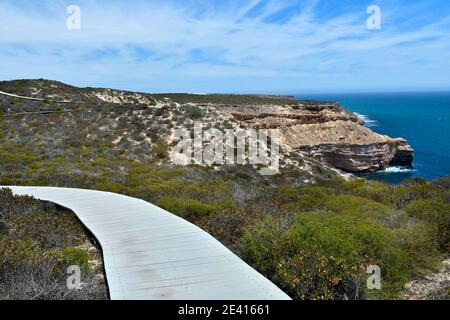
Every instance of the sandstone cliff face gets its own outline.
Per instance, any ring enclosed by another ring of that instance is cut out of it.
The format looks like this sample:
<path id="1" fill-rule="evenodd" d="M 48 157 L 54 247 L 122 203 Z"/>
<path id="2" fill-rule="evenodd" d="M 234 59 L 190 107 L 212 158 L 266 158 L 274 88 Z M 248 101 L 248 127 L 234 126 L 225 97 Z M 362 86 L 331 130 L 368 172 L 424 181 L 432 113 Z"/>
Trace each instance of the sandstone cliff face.
<path id="1" fill-rule="evenodd" d="M 306 104 L 300 103 L 298 105 L 284 106 L 223 106 L 223 110 L 233 115 L 235 119 L 246 123 L 254 128 L 277 129 L 281 131 L 282 146 L 287 150 L 295 150 L 303 152 L 317 160 L 339 169 L 349 172 L 370 172 L 384 169 L 390 165 L 397 165 L 406 166 L 411 164 L 413 160 L 413 150 L 403 138 L 393 139 L 387 136 L 378 134 L 365 127 L 363 122 L 354 114 L 347 111 L 337 103 L 328 103 L 310 102 Z"/>
<path id="2" fill-rule="evenodd" d="M 128 143 L 130 148 L 141 148 L 144 159 L 148 158 L 145 151 L 155 144 L 153 140 L 171 145 L 170 135 L 174 128 L 192 126 L 194 119 L 184 116 L 188 109 L 200 108 L 200 118 L 195 118 L 206 126 L 220 129 L 242 127 L 261 129 L 279 129 L 281 134 L 281 165 L 292 166 L 304 171 L 312 171 L 311 167 L 317 164 L 327 168 L 335 168 L 351 173 L 376 171 L 384 169 L 390 165 L 408 166 L 413 162 L 413 150 L 403 138 L 395 139 L 373 132 L 355 115 L 336 103 L 312 101 L 299 101 L 291 97 L 240 95 L 205 95 L 171 94 L 154 95 L 109 89 L 93 88 L 79 88 L 48 80 L 19 80 L 21 81 L 0 82 L 0 90 L 29 97 L 70 101 L 65 107 L 81 105 L 83 110 L 87 108 L 123 106 L 136 109 L 115 117 L 109 126 L 121 126 L 120 122 L 129 122 L 133 115 L 138 117 L 133 124 L 142 131 L 138 134 L 124 133 L 111 141 L 113 146 Z M 52 102 L 38 106 L 40 111 L 52 110 Z M 27 107 L 23 107 L 23 111 L 36 111 L 36 101 Z M 8 103 L 5 112 L 13 112 Z M 98 128 L 108 128 L 107 124 Z M 154 136 L 151 140 L 147 135 Z M 115 110 L 120 113 L 121 108 Z M 308 167 L 309 162 L 313 163 Z"/>

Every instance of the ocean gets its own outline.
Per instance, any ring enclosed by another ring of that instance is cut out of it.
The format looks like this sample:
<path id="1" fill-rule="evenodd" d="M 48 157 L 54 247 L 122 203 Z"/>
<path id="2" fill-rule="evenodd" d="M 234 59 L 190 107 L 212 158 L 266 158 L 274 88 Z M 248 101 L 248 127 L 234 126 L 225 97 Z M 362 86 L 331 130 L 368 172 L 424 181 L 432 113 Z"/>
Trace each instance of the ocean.
<path id="1" fill-rule="evenodd" d="M 307 99 L 331 101 L 336 101 L 342 104 L 346 109 L 355 113 L 365 120 L 367 127 L 374 131 L 394 138 L 399 137 L 407 139 L 414 149 L 415 160 L 412 167 L 392 167 L 380 172 L 360 175 L 366 178 L 385 181 L 389 183 L 399 183 L 409 178 L 420 177 L 430 180 L 450 175 L 450 92 L 443 93 L 381 93 L 359 94 L 315 94 L 295 95 L 300 99 Z"/>

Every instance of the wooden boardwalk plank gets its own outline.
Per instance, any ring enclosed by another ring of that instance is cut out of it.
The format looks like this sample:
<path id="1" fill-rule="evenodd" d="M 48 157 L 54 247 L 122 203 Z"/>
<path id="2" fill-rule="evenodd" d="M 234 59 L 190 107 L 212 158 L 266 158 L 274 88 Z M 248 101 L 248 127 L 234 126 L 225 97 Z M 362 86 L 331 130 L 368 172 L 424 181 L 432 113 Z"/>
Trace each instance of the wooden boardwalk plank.
<path id="1" fill-rule="evenodd" d="M 14 187 L 4 186 L 13 190 L 13 194 L 33 196 L 38 199 L 54 202 L 73 211 L 83 223 L 96 237 L 102 246 L 106 274 L 111 300 L 149 300 L 162 299 L 185 300 L 284 300 L 291 299 L 271 282 L 248 265 L 209 234 L 189 222 L 145 201 L 113 193 L 89 190 L 43 187 Z"/>

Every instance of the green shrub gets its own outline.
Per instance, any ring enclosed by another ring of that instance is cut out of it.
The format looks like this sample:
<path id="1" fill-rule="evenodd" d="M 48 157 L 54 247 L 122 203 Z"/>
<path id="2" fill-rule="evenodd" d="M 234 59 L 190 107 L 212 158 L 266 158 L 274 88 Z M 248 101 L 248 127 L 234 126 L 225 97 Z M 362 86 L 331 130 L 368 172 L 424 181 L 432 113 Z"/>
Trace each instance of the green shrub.
<path id="1" fill-rule="evenodd" d="M 362 220 L 375 221 L 382 223 L 385 225 L 394 225 L 401 216 L 395 216 L 395 211 L 388 207 L 378 202 L 362 197 L 350 195 L 340 195 L 324 201 L 324 207 L 342 215 L 352 216 Z"/>
<path id="2" fill-rule="evenodd" d="M 429 182 L 425 179 L 418 177 L 414 178 L 412 178 L 404 180 L 400 185 L 405 186 L 421 186 L 429 184 L 427 183 Z"/>
<path id="3" fill-rule="evenodd" d="M 245 231 L 249 226 L 261 220 L 262 214 L 257 212 L 239 207 L 235 207 L 223 210 L 219 209 L 210 215 L 196 221 L 195 222 L 197 225 L 218 239 L 220 239 L 220 242 L 233 250 L 239 246 L 239 242 Z"/>
<path id="4" fill-rule="evenodd" d="M 405 210 L 409 216 L 419 219 L 428 223 L 432 226 L 435 236 L 435 240 L 439 247 L 446 250 L 450 250 L 450 204 L 440 199 L 419 199 L 421 200 L 416 200 L 408 204 L 405 208 Z"/>
<path id="5" fill-rule="evenodd" d="M 193 105 L 188 105 L 185 107 L 185 111 L 189 118 L 194 120 L 197 119 L 201 119 L 203 115 L 202 109 L 197 106 Z"/>
<path id="6" fill-rule="evenodd" d="M 325 204 L 326 202 L 334 192 L 332 189 L 321 187 L 307 187 L 296 190 L 296 200 L 288 205 L 288 209 L 292 212 L 301 212 L 319 210 L 326 209 Z"/>
<path id="7" fill-rule="evenodd" d="M 414 273 L 423 274 L 429 271 L 435 267 L 439 261 L 440 255 L 434 233 L 434 228 L 429 224 L 420 221 L 415 223 L 410 223 L 407 227 L 403 227 L 396 230 L 397 237 L 401 242 L 401 247 L 410 257 L 411 265 L 411 269 Z"/>
<path id="8" fill-rule="evenodd" d="M 68 266 L 72 265 L 76 265 L 83 269 L 87 271 L 90 269 L 89 262 L 89 255 L 87 251 L 88 250 L 72 247 L 67 247 L 69 248 L 64 248 L 62 251 L 62 258 L 63 262 L 67 264 Z"/>
<path id="9" fill-rule="evenodd" d="M 341 184 L 341 188 L 346 191 L 358 190 L 364 187 L 366 183 L 366 180 L 364 179 L 353 179 L 355 180 L 346 181 Z"/>
<path id="10" fill-rule="evenodd" d="M 167 145 L 166 145 L 162 143 L 158 143 L 154 146 L 153 150 L 158 158 L 161 159 L 167 159 L 169 154 L 168 151 Z"/>
<path id="11" fill-rule="evenodd" d="M 284 231 L 282 224 L 276 219 L 269 215 L 266 219 L 248 228 L 241 240 L 241 245 L 240 254 L 242 258 L 248 262 L 262 274 L 269 278 L 273 278 L 275 274 L 277 262 L 280 254 L 279 249 L 279 241 Z"/>
<path id="12" fill-rule="evenodd" d="M 6 237 L 0 237 L 0 271 L 3 267 L 3 269 L 11 268 L 23 263 L 34 263 L 39 261 L 43 257 L 42 252 L 33 242 L 31 238 L 24 240 L 17 240 Z"/>
<path id="13" fill-rule="evenodd" d="M 7 232 L 0 232 L 0 299 L 36 299 L 40 300 L 79 299 L 104 299 L 106 291 L 104 285 L 94 278 L 98 271 L 89 269 L 89 256 L 86 250 L 74 247 L 86 243 L 86 234 L 72 212 L 60 209 L 53 205 L 39 201 L 31 197 L 21 196 L 14 196 L 10 189 L 0 189 L 0 221 L 6 225 Z M 80 290 L 74 291 L 68 290 L 66 284 L 67 275 L 66 270 L 69 265 L 78 265 L 85 270 L 82 281 L 89 285 Z"/>
<path id="14" fill-rule="evenodd" d="M 323 256 L 320 252 L 305 251 L 301 250 L 293 256 L 281 260 L 277 268 L 275 280 L 283 285 L 283 288 L 290 293 L 293 298 L 302 300 L 309 299 L 336 299 L 336 287 L 345 280 L 340 274 L 346 275 L 351 273 L 351 270 L 346 270 L 346 265 L 341 262 L 337 263 L 334 257 Z"/>
<path id="15" fill-rule="evenodd" d="M 384 203 L 392 206 L 397 209 L 401 209 L 406 206 L 410 202 L 416 200 L 432 197 L 435 191 L 430 184 L 419 184 L 415 183 L 411 185 L 401 185 L 391 189 L 389 193 L 385 197 L 383 200 Z"/>
<path id="16" fill-rule="evenodd" d="M 191 199 L 184 199 L 172 197 L 166 197 L 157 201 L 157 205 L 166 210 L 170 212 L 181 216 L 185 218 L 192 219 L 207 215 L 213 212 L 215 209 L 214 205 L 205 204 L 199 201 Z"/>
<path id="17" fill-rule="evenodd" d="M 114 182 L 97 182 L 95 186 L 95 190 L 106 191 L 116 193 L 121 193 L 124 189 L 122 185 L 122 184 Z"/>
<path id="18" fill-rule="evenodd" d="M 342 298 L 344 294 L 348 297 L 354 297 L 358 290 L 360 295 L 364 295 L 364 288 L 361 284 L 364 280 L 365 269 L 368 265 L 375 264 L 381 266 L 384 282 L 384 295 L 388 296 L 394 292 L 398 292 L 411 275 L 411 259 L 406 251 L 401 248 L 400 242 L 396 238 L 396 233 L 376 223 L 370 223 L 336 215 L 328 212 L 320 212 L 312 214 L 299 214 L 290 227 L 280 227 L 283 223 L 272 218 L 268 218 L 263 222 L 249 228 L 242 240 L 241 248 L 241 255 L 245 260 L 288 292 L 293 298 L 304 299 L 319 299 Z"/>

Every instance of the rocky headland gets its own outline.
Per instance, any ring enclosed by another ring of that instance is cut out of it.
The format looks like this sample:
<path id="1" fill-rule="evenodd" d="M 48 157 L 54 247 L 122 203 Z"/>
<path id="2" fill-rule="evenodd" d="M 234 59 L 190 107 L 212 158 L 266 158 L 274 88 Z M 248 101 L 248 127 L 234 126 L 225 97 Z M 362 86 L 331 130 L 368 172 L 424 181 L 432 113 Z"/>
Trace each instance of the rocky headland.
<path id="1" fill-rule="evenodd" d="M 178 127 L 192 125 L 194 121 L 201 121 L 210 127 L 225 128 L 233 127 L 263 129 L 279 129 L 281 136 L 281 166 L 295 166 L 301 170 L 311 171 L 311 166 L 319 164 L 326 168 L 345 173 L 361 173 L 382 170 L 392 165 L 408 166 L 413 162 L 413 149 L 404 139 L 390 137 L 376 133 L 366 127 L 360 118 L 337 103 L 297 100 L 292 97 L 280 96 L 236 95 L 152 94 L 130 92 L 110 89 L 86 88 L 79 88 L 58 82 L 42 80 L 24 80 L 0 82 L 0 92 L 36 99 L 24 103 L 22 99 L 3 95 L 2 114 L 49 112 L 77 112 L 82 115 L 71 120 L 77 122 L 78 129 L 75 133 L 83 134 L 83 128 L 89 127 L 90 132 L 83 136 L 81 140 L 89 140 L 107 137 L 105 144 L 109 144 L 112 149 L 124 146 L 134 158 L 145 159 L 151 158 L 153 149 L 160 144 L 166 144 L 169 150 L 172 132 Z M 74 135 L 66 130 L 57 134 L 63 141 L 73 139 L 67 136 Z M 98 112 L 102 113 L 98 118 L 94 115 Z M 152 131 L 150 138 L 146 132 Z M 139 150 L 138 154 L 129 151 Z M 98 120 L 94 127 L 92 122 Z M 140 131 L 133 133 L 134 128 Z"/>
<path id="2" fill-rule="evenodd" d="M 235 119 L 257 128 L 279 129 L 282 134 L 282 145 L 288 150 L 299 150 L 319 161 L 347 172 L 357 173 L 362 172 L 370 172 L 384 169 L 391 165 L 407 166 L 412 164 L 413 158 L 413 150 L 406 140 L 399 138 L 393 138 L 376 133 L 364 126 L 363 121 L 356 115 L 346 110 L 340 105 L 336 103 L 326 103 L 315 101 L 303 102 L 299 100 L 297 104 L 285 106 L 224 106 L 220 109 L 233 115 Z"/>

